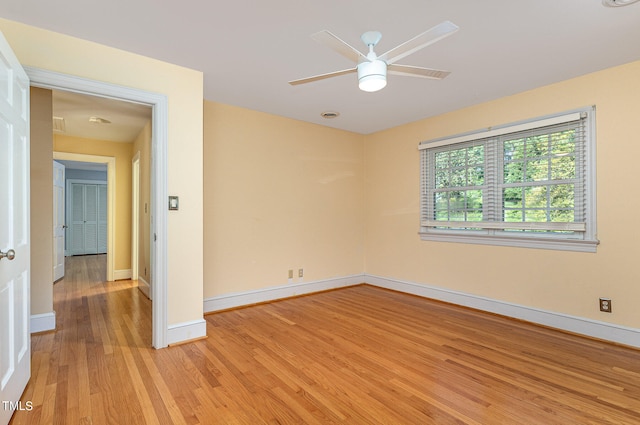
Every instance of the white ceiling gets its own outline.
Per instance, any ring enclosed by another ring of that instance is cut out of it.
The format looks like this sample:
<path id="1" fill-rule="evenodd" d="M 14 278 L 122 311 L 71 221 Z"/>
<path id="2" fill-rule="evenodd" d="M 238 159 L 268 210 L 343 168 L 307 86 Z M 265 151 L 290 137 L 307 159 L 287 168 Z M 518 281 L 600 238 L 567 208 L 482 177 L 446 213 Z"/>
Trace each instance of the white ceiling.
<path id="1" fill-rule="evenodd" d="M 321 0 L 260 0 L 228 1 L 212 0 L 172 1 L 112 0 L 108 2 L 88 2 L 84 0 L 60 0 L 54 5 L 44 0 L 1 0 L 0 16 L 199 70 L 204 71 L 205 99 L 243 107 L 366 134 L 632 61 L 640 59 L 640 3 L 618 8 L 603 7 L 601 0 Z M 450 70 L 452 75 L 441 81 L 402 77 L 390 75 L 387 87 L 380 92 L 366 93 L 359 91 L 353 74 L 293 87 L 286 81 L 347 68 L 355 64 L 311 39 L 310 34 L 327 29 L 352 45 L 364 50 L 358 36 L 368 30 L 379 30 L 384 35 L 376 51 L 383 52 L 447 19 L 461 27 L 457 33 L 402 60 L 404 64 Z M 336 119 L 325 120 L 319 115 L 328 109 L 342 114 Z"/>
<path id="2" fill-rule="evenodd" d="M 102 172 L 107 173 L 107 164 L 97 163 L 92 163 L 75 161 L 65 160 L 55 160 L 65 166 L 65 169 L 69 170 L 69 169 L 89 171 L 96 172 Z"/>
<path id="3" fill-rule="evenodd" d="M 71 92 L 54 90 L 52 97 L 53 103 L 54 133 L 86 138 L 90 139 L 129 143 L 134 141 L 146 124 L 151 121 L 152 111 L 150 106 L 95 96 L 83 95 Z M 91 117 L 101 118 L 111 122 L 101 124 L 90 122 Z M 64 120 L 63 126 L 56 125 L 60 118 Z"/>

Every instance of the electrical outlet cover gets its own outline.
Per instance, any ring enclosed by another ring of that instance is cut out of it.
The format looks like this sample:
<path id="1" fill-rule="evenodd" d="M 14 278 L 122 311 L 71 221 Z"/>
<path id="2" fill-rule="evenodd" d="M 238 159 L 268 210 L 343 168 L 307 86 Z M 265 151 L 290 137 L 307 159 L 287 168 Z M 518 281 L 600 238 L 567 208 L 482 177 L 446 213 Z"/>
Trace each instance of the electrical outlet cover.
<path id="1" fill-rule="evenodd" d="M 599 301 L 600 311 L 605 312 L 611 313 L 612 311 L 612 303 L 610 299 L 604 298 L 600 298 Z"/>

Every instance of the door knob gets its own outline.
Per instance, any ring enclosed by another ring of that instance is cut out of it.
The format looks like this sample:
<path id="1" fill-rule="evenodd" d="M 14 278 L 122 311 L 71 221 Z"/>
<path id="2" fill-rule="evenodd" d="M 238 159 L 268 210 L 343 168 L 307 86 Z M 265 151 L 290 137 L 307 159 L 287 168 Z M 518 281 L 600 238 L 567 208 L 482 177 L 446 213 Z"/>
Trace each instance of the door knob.
<path id="1" fill-rule="evenodd" d="M 0 260 L 5 257 L 9 260 L 13 260 L 15 257 L 15 252 L 13 249 L 9 249 L 6 253 L 1 251 L 0 252 Z"/>

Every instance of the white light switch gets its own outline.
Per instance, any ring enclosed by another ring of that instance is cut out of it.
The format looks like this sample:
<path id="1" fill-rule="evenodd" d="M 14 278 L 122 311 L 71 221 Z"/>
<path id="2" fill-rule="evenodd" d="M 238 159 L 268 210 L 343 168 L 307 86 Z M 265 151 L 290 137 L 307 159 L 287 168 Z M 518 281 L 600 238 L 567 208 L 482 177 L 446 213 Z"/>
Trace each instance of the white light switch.
<path id="1" fill-rule="evenodd" d="M 169 196 L 169 210 L 178 210 L 179 208 L 179 200 L 178 196 Z"/>

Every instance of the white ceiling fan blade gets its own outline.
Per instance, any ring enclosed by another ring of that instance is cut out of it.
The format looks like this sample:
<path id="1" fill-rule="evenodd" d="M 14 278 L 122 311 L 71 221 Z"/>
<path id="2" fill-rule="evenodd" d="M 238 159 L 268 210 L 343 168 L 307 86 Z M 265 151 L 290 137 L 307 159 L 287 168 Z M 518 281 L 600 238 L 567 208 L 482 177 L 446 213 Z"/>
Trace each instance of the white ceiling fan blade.
<path id="1" fill-rule="evenodd" d="M 451 73 L 448 71 L 446 71 L 406 65 L 391 64 L 387 66 L 387 70 L 389 74 L 418 77 L 424 78 L 435 79 L 443 79 Z"/>
<path id="2" fill-rule="evenodd" d="M 327 30 L 323 30 L 311 36 L 314 40 L 330 48 L 336 52 L 356 63 L 362 60 L 367 60 L 366 56 L 356 49 Z"/>
<path id="3" fill-rule="evenodd" d="M 329 78 L 347 74 L 357 72 L 356 68 L 349 69 L 323 74 L 318 75 L 301 79 L 289 81 L 289 85 L 296 85 L 308 83 Z"/>
<path id="4" fill-rule="evenodd" d="M 402 44 L 392 49 L 380 56 L 380 59 L 390 64 L 402 59 L 407 56 L 456 32 L 460 28 L 449 21 L 445 21 L 422 33 Z"/>

